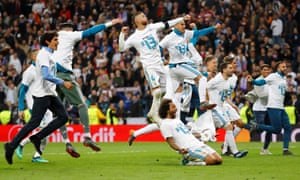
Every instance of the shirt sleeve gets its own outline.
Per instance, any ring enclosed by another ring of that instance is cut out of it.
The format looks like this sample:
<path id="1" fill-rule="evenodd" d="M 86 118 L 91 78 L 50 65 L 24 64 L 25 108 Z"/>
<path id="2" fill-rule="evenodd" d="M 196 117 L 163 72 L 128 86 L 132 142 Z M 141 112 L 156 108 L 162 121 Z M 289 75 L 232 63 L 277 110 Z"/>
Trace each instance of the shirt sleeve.
<path id="1" fill-rule="evenodd" d="M 165 28 L 165 24 L 163 22 L 160 22 L 151 24 L 148 25 L 150 29 L 152 29 L 161 30 Z"/>
<path id="2" fill-rule="evenodd" d="M 198 30 L 194 30 L 193 37 L 194 38 L 198 38 L 202 36 L 204 36 L 214 31 L 215 29 L 215 27 L 213 26 L 211 27 Z"/>
<path id="3" fill-rule="evenodd" d="M 127 40 L 125 40 L 125 36 L 123 32 L 121 32 L 119 36 L 119 49 L 122 53 L 123 52 L 128 49 L 132 47 L 131 40 L 130 36 Z"/>
<path id="4" fill-rule="evenodd" d="M 268 85 L 269 84 L 272 83 L 275 79 L 275 74 L 273 73 L 271 74 L 265 78 L 264 79 Z"/>
<path id="5" fill-rule="evenodd" d="M 162 124 L 161 128 L 160 128 L 162 136 L 165 138 L 163 139 L 166 139 L 170 137 L 173 137 L 172 130 L 171 131 L 171 126 L 170 126 L 166 124 Z"/>
<path id="6" fill-rule="evenodd" d="M 55 84 L 62 85 L 64 81 L 63 80 L 52 75 L 51 74 L 49 70 L 48 66 L 42 66 L 41 69 L 42 72 L 41 73 L 44 79 L 49 81 Z"/>
<path id="7" fill-rule="evenodd" d="M 82 34 L 82 38 L 86 38 L 87 37 L 92 36 L 101 31 L 105 30 L 106 26 L 103 24 L 99 24 L 97 25 L 96 25 L 90 28 L 83 31 Z"/>
<path id="8" fill-rule="evenodd" d="M 59 36 L 59 39 L 63 39 L 63 41 L 72 42 L 76 43 L 76 42 L 81 40 L 83 37 L 83 31 L 60 31 L 58 32 Z"/>
<path id="9" fill-rule="evenodd" d="M 23 74 L 22 80 L 22 84 L 27 85 L 25 86 L 30 86 L 34 80 L 34 75 L 27 71 L 26 70 Z"/>
<path id="10" fill-rule="evenodd" d="M 169 35 L 165 36 L 159 43 L 159 46 L 164 49 L 167 48 L 168 48 L 168 41 L 169 37 L 168 39 Z"/>
<path id="11" fill-rule="evenodd" d="M 19 98 L 18 109 L 19 111 L 23 111 L 25 108 L 24 102 L 25 100 L 25 96 L 28 90 L 28 86 L 24 84 L 21 84 L 20 90 L 19 93 Z"/>
<path id="12" fill-rule="evenodd" d="M 209 81 L 208 81 L 207 85 L 207 89 L 212 89 L 216 87 L 218 83 L 219 79 L 218 81 L 218 78 L 216 78 L 217 76 L 213 78 Z"/>
<path id="13" fill-rule="evenodd" d="M 178 18 L 174 19 L 173 19 L 166 22 L 167 23 L 162 22 L 161 22 L 150 24 L 149 25 L 150 28 L 160 30 L 166 28 L 171 27 L 184 20 L 183 17 Z M 167 24 L 167 27 L 166 25 Z"/>

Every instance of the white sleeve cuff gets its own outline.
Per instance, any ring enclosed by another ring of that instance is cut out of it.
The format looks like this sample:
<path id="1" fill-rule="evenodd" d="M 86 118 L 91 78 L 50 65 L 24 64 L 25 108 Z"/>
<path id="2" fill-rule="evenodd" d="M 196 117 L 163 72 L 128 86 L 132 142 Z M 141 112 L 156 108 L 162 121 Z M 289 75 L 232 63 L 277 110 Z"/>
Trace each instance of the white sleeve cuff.
<path id="1" fill-rule="evenodd" d="M 111 26 L 112 26 L 112 21 L 107 22 L 105 24 L 106 29 L 107 28 Z"/>

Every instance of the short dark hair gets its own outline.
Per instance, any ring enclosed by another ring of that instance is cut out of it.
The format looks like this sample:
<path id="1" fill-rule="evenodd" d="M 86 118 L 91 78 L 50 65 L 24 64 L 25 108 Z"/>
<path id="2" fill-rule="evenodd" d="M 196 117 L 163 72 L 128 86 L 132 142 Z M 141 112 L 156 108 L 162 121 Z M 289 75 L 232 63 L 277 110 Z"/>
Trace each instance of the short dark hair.
<path id="1" fill-rule="evenodd" d="M 68 28 L 73 28 L 73 24 L 68 22 L 64 22 L 66 23 L 60 23 L 59 27 L 61 28 L 59 29 Z"/>
<path id="2" fill-rule="evenodd" d="M 272 67 L 268 64 L 262 64 L 260 69 L 263 70 L 265 68 L 270 68 Z"/>
<path id="3" fill-rule="evenodd" d="M 170 103 L 173 101 L 170 99 L 163 99 L 160 105 L 159 110 L 159 114 L 160 118 L 165 118 L 167 117 L 168 109 L 169 111 Z"/>
<path id="4" fill-rule="evenodd" d="M 224 63 L 232 63 L 235 58 L 233 55 L 227 55 L 229 56 L 225 56 L 223 60 Z"/>
<path id="5" fill-rule="evenodd" d="M 277 71 L 278 68 L 280 64 L 286 63 L 283 61 L 278 61 L 275 65 L 275 70 Z"/>
<path id="6" fill-rule="evenodd" d="M 214 59 L 216 59 L 216 57 L 212 55 L 209 55 L 205 57 L 204 62 L 205 64 L 213 60 Z"/>
<path id="7" fill-rule="evenodd" d="M 40 45 L 43 46 L 47 46 L 48 48 L 48 45 L 46 41 L 50 42 L 53 38 L 58 36 L 57 32 L 55 31 L 47 31 L 49 32 L 45 32 L 40 38 Z"/>
<path id="8" fill-rule="evenodd" d="M 138 11 L 134 14 L 133 15 L 133 23 L 136 27 L 135 19 L 137 16 L 145 12 L 141 11 Z"/>
<path id="9" fill-rule="evenodd" d="M 228 65 L 232 65 L 231 64 L 230 62 L 224 62 L 220 64 L 220 72 L 223 73 L 223 70 L 227 68 Z"/>

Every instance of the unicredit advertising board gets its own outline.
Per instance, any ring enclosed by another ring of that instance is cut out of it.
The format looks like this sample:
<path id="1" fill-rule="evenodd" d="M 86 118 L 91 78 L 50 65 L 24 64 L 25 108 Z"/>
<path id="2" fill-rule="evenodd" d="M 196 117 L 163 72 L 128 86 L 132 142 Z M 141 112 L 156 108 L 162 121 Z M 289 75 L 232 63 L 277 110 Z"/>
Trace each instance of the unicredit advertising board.
<path id="1" fill-rule="evenodd" d="M 95 125 L 90 127 L 91 129 L 92 139 L 97 142 L 127 142 L 129 135 L 130 130 L 135 130 L 143 127 L 146 125 L 121 125 L 111 126 Z M 0 125 L 0 142 L 4 142 L 11 141 L 12 139 L 22 127 L 22 125 Z M 70 141 L 75 142 L 82 142 L 83 138 L 83 127 L 80 125 L 68 125 L 67 128 Z M 165 141 L 158 130 L 149 134 L 139 136 L 136 140 L 138 142 L 154 142 Z M 238 137 L 237 136 L 236 141 L 241 142 L 249 142 L 250 140 L 255 141 L 260 141 L 264 135 L 264 133 L 260 134 L 254 134 L 250 139 L 250 133 L 246 130 L 242 130 Z M 300 125 L 296 126 L 293 126 L 292 130 L 291 139 L 292 142 L 300 141 Z M 62 137 L 59 130 L 55 130 L 49 137 L 49 142 L 63 142 Z M 217 129 L 217 141 L 224 141 L 224 135 L 225 131 L 222 129 Z M 281 135 L 273 135 L 273 141 L 279 141 L 282 139 Z"/>

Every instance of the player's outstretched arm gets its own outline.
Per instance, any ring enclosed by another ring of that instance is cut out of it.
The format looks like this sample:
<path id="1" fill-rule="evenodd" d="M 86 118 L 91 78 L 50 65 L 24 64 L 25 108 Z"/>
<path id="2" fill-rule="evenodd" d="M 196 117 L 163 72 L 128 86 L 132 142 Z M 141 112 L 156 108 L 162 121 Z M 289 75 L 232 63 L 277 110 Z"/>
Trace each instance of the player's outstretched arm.
<path id="1" fill-rule="evenodd" d="M 198 39 L 199 37 L 204 36 L 212 32 L 216 29 L 220 28 L 221 27 L 220 24 L 215 24 L 217 25 L 206 28 L 197 30 L 197 29 L 195 30 L 194 28 L 194 33 L 193 38 L 194 38 Z"/>
<path id="2" fill-rule="evenodd" d="M 129 37 L 128 36 L 129 31 L 129 27 L 128 26 L 124 26 L 123 28 L 122 26 L 121 32 L 119 36 L 119 51 L 122 52 L 130 48 L 130 45 L 129 47 L 128 42 L 126 42 L 125 38 Z"/>
<path id="3" fill-rule="evenodd" d="M 82 38 L 84 38 L 95 35 L 97 33 L 104 30 L 105 29 L 112 26 L 116 24 L 122 23 L 124 21 L 120 18 L 117 18 L 103 24 L 99 24 L 92 27 L 83 31 L 82 34 Z"/>
<path id="4" fill-rule="evenodd" d="M 18 98 L 19 96 L 18 107 L 18 115 L 20 119 L 24 119 L 24 111 L 25 107 L 24 103 L 25 99 L 25 96 L 27 92 L 29 87 L 26 85 L 22 83 L 20 88 Z"/>
<path id="5" fill-rule="evenodd" d="M 178 23 L 185 20 L 185 21 L 190 20 L 191 17 L 188 15 L 183 16 L 185 17 L 180 17 L 175 19 L 169 20 L 165 22 L 159 22 L 152 24 L 150 24 L 150 27 L 154 29 L 166 29 L 170 27 L 172 27 Z"/>

